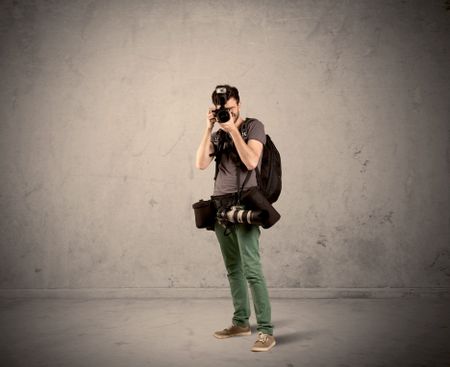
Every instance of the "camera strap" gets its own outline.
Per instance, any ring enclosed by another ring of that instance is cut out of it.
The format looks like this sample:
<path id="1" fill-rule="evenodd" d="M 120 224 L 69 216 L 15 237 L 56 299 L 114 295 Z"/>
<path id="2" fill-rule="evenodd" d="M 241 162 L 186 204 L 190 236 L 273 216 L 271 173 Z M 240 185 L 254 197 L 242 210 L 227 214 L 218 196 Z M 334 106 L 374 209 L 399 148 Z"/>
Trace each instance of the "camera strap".
<path id="1" fill-rule="evenodd" d="M 237 187 L 236 185 L 238 191 L 237 192 L 237 203 L 239 206 L 242 193 L 245 186 L 249 180 L 252 172 L 251 170 L 248 170 L 245 178 L 244 181 L 241 187 L 240 182 L 241 166 L 242 165 L 238 164 L 236 166 Z"/>

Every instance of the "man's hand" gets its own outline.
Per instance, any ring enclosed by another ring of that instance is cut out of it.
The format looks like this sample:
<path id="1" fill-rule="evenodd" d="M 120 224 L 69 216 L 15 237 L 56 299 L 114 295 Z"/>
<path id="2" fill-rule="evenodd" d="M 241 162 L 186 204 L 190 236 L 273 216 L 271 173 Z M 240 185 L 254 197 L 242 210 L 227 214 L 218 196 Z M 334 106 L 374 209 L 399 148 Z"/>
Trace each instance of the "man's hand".
<path id="1" fill-rule="evenodd" d="M 230 113 L 230 119 L 226 122 L 223 123 L 219 123 L 219 125 L 220 129 L 221 129 L 228 133 L 232 133 L 235 130 L 237 130 L 237 128 L 235 124 L 235 120 L 234 116 Z"/>
<path id="2" fill-rule="evenodd" d="M 212 130 L 212 129 L 214 125 L 216 121 L 217 123 L 217 119 L 214 115 L 212 111 L 216 108 L 214 107 L 210 107 L 208 111 L 206 119 L 207 129 Z"/>

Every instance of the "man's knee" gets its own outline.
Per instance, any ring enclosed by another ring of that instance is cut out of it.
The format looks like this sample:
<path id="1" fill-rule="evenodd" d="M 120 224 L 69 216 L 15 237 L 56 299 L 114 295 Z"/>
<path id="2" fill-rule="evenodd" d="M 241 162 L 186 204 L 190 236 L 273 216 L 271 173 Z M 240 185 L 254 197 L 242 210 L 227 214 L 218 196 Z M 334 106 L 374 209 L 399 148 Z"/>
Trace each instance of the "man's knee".
<path id="1" fill-rule="evenodd" d="M 244 275 L 247 280 L 250 284 L 252 284 L 260 282 L 263 278 L 263 276 L 260 265 L 252 266 L 245 265 L 243 271 L 244 269 Z"/>
<path id="2" fill-rule="evenodd" d="M 243 272 L 241 265 L 237 263 L 233 263 L 235 264 L 228 264 L 226 265 L 227 275 L 229 277 L 233 277 L 233 276 L 242 274 Z"/>

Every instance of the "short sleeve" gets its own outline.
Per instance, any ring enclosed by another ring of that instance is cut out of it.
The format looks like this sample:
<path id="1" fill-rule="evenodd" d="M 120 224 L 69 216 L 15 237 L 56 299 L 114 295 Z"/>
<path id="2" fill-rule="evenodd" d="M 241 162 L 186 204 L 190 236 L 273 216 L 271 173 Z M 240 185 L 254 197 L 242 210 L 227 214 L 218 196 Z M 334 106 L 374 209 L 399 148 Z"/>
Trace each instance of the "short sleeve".
<path id="1" fill-rule="evenodd" d="M 250 121 L 248 128 L 248 140 L 254 139 L 259 141 L 264 145 L 266 142 L 266 138 L 265 129 L 263 123 L 256 119 L 254 119 Z"/>

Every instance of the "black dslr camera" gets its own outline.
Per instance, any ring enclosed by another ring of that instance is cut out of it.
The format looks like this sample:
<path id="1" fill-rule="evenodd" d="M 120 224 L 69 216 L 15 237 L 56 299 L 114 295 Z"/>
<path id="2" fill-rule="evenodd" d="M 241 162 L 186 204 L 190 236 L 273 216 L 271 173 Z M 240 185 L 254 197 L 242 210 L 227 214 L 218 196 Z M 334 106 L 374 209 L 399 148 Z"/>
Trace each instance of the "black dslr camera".
<path id="1" fill-rule="evenodd" d="M 216 90 L 217 97 L 217 101 L 220 106 L 220 107 L 215 110 L 211 111 L 217 119 L 219 123 L 223 123 L 228 121 L 230 118 L 230 114 L 228 110 L 225 106 L 225 105 L 227 101 L 227 91 L 225 87 L 218 87 Z"/>

